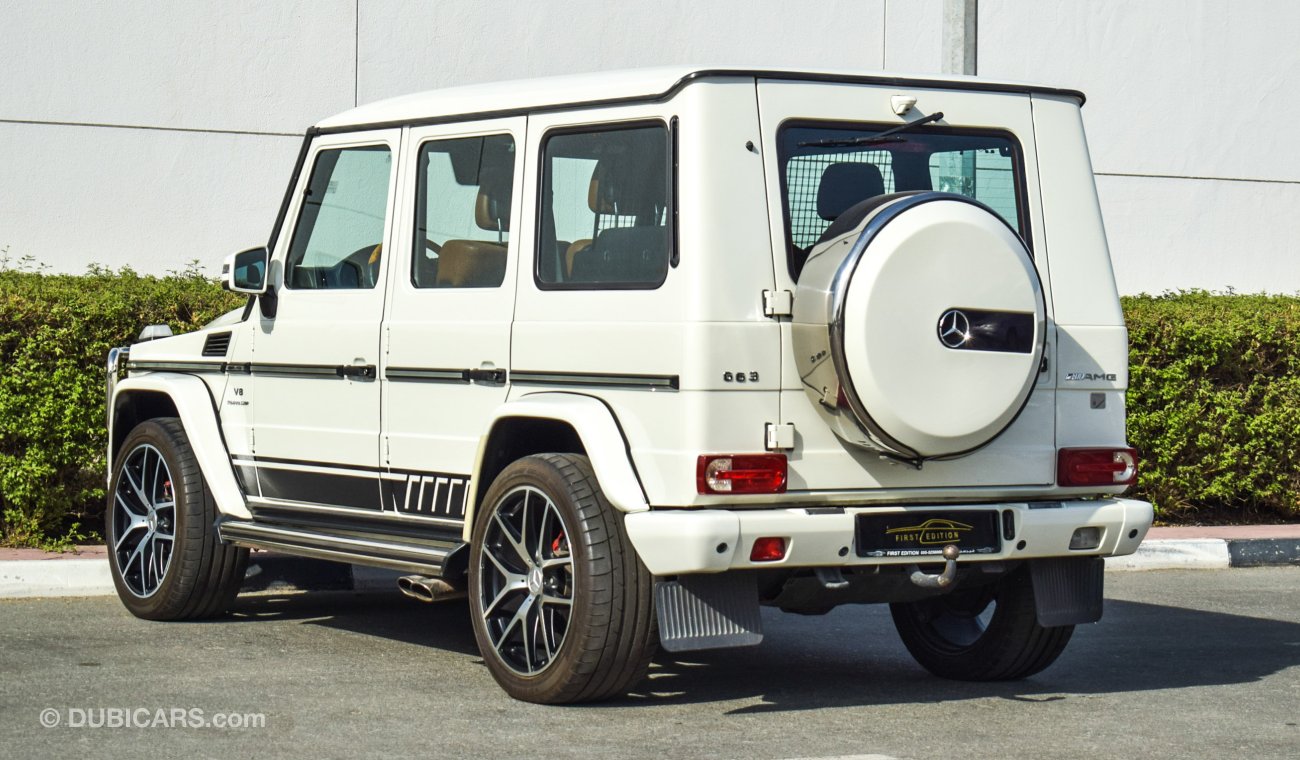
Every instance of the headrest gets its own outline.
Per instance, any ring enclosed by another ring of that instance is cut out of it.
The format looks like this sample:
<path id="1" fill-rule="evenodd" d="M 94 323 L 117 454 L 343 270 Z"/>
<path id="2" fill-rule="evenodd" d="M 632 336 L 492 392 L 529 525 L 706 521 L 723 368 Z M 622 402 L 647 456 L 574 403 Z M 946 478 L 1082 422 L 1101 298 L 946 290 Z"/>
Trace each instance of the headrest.
<path id="1" fill-rule="evenodd" d="M 655 213 L 656 208 L 663 208 L 666 204 L 666 185 L 662 157 L 655 152 L 643 156 L 627 155 L 600 159 L 593 173 L 589 187 L 588 204 L 591 211 L 600 214 L 614 214 L 636 216 L 649 216 Z"/>
<path id="2" fill-rule="evenodd" d="M 510 167 L 494 168 L 483 167 L 480 177 L 480 184 L 475 206 L 475 220 L 478 227 L 485 230 L 498 231 L 509 231 L 510 225 L 512 179 Z"/>
<path id="3" fill-rule="evenodd" d="M 885 190 L 883 178 L 878 168 L 872 164 L 861 162 L 841 162 L 828 165 L 823 173 L 817 194 L 817 214 L 825 220 L 833 221 L 849 208 L 868 198 L 883 194 Z"/>

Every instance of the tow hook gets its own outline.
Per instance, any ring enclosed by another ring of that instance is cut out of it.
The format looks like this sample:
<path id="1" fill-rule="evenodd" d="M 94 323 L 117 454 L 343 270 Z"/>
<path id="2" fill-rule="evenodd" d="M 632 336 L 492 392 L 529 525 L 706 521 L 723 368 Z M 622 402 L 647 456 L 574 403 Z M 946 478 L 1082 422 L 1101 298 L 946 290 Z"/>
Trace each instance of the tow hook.
<path id="1" fill-rule="evenodd" d="M 909 567 L 911 571 L 910 576 L 911 582 L 918 587 L 943 589 L 949 587 L 955 579 L 957 566 L 956 561 L 960 554 L 960 549 L 955 545 L 950 544 L 943 547 L 942 554 L 945 561 L 945 567 L 941 574 L 934 575 L 928 574 L 921 570 L 919 566 L 914 564 Z"/>

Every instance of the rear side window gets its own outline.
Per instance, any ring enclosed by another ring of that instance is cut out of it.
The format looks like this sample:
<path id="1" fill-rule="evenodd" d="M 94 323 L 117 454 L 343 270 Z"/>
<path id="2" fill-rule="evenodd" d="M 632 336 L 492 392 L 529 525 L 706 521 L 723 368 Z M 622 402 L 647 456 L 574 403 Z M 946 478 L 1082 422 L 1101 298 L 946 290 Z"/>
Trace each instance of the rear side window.
<path id="1" fill-rule="evenodd" d="M 515 147 L 513 138 L 507 134 L 478 137 L 437 140 L 424 143 L 419 151 L 414 242 L 411 281 L 418 288 L 499 287 L 504 280 L 512 205 Z"/>
<path id="2" fill-rule="evenodd" d="M 295 230 L 286 264 L 286 283 L 290 289 L 370 289 L 376 286 L 383 252 L 382 247 L 391 169 L 391 154 L 385 145 L 325 150 L 318 152 Z"/>
<path id="3" fill-rule="evenodd" d="M 847 146 L 842 143 L 879 134 L 890 126 L 797 123 L 784 126 L 777 137 L 790 272 L 796 279 L 810 251 L 838 216 L 862 201 L 889 193 L 932 190 L 960 194 L 984 202 L 1028 242 L 1023 203 L 1023 168 L 1017 141 L 1005 132 L 925 127 L 884 138 L 881 142 Z"/>
<path id="4" fill-rule="evenodd" d="M 586 131 L 562 132 L 548 136 L 544 143 L 539 234 L 536 268 L 536 281 L 542 289 L 586 289 L 655 288 L 664 283 L 671 258 L 669 132 L 663 124 Z"/>

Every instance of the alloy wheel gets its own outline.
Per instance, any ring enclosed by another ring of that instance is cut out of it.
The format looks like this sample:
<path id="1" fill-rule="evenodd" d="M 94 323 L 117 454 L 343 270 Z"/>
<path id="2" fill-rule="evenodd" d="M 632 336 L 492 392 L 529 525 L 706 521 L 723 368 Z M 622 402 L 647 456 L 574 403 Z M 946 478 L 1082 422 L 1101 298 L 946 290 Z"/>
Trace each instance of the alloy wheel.
<path id="1" fill-rule="evenodd" d="M 140 444 L 126 456 L 114 491 L 113 516 L 113 549 L 121 576 L 131 594 L 142 598 L 151 597 L 161 586 L 171 561 L 175 539 L 176 506 L 171 474 L 166 462 L 159 450 L 150 444 Z"/>
<path id="2" fill-rule="evenodd" d="M 535 488 L 523 486 L 508 493 L 495 504 L 483 541 L 478 567 L 480 575 L 479 604 L 492 648 L 503 663 L 516 673 L 530 677 L 542 672 L 553 662 L 563 643 L 571 619 L 574 600 L 574 573 L 567 528 L 558 508 L 546 494 Z"/>

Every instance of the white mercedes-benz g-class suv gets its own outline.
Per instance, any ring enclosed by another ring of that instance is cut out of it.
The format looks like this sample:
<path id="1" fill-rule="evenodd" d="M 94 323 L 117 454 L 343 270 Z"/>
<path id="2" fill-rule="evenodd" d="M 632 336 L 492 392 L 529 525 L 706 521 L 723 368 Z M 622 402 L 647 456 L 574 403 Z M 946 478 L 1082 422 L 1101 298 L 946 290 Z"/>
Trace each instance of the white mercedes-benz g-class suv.
<path id="1" fill-rule="evenodd" d="M 1017 679 L 1040 671 L 1059 657 L 1075 626 L 1101 617 L 1104 557 L 1133 553 L 1153 521 L 1149 504 L 1118 497 L 1135 481 L 1136 459 L 1125 438 L 1127 343 L 1075 91 L 985 81 L 732 68 L 671 68 L 446 89 L 363 106 L 309 128 L 268 246 L 231 255 L 221 275 L 226 288 L 251 295 L 247 306 L 194 333 L 140 342 L 110 353 L 108 541 L 115 584 L 128 610 L 147 619 L 197 619 L 226 611 L 242 582 L 248 547 L 398 570 L 405 593 L 430 602 L 468 595 L 472 626 L 488 670 L 512 697 L 548 704 L 610 698 L 637 685 L 655 652 L 749 645 L 762 640 L 761 605 L 813 616 L 845 603 L 888 603 L 902 640 L 921 665 L 944 678 Z"/>

